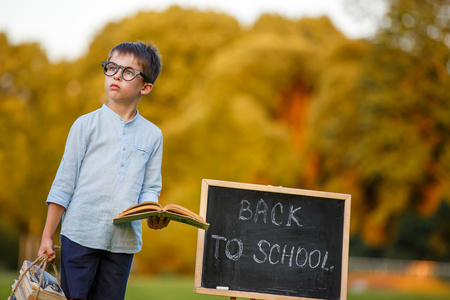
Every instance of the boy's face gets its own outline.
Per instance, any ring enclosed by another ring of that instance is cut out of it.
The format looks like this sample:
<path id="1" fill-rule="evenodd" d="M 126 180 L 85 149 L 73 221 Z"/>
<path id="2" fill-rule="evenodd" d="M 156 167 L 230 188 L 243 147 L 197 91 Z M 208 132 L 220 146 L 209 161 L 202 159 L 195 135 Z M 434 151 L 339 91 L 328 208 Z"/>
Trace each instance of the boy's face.
<path id="1" fill-rule="evenodd" d="M 105 90 L 109 98 L 109 101 L 111 101 L 123 104 L 128 103 L 137 105 L 137 104 L 142 96 L 150 93 L 153 86 L 151 83 L 146 83 L 140 75 L 136 76 L 133 80 L 129 81 L 124 80 L 122 76 L 123 69 L 121 67 L 116 74 L 112 76 L 105 76 Z M 120 66 L 128 67 L 129 66 L 134 68 L 137 70 L 142 71 L 142 66 L 134 56 L 130 54 L 123 54 L 115 52 L 110 56 L 109 62 L 113 62 Z"/>

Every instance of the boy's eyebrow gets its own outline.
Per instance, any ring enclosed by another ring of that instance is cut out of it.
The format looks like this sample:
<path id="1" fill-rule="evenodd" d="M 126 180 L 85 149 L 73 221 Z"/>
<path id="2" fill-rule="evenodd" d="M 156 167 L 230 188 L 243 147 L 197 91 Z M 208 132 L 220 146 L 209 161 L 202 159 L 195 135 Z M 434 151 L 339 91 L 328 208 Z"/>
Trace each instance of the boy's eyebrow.
<path id="1" fill-rule="evenodd" d="M 129 67 L 133 68 L 141 72 L 143 71 L 141 71 L 136 68 L 132 66 L 126 65 L 121 65 L 114 61 L 110 60 L 106 61 L 109 63 L 110 62 L 114 63 L 118 66 L 126 68 Z"/>
<path id="2" fill-rule="evenodd" d="M 118 65 L 118 66 L 131 67 L 136 68 L 134 67 L 129 65 L 125 66 L 127 65 L 121 65 L 116 62 L 112 60 L 107 60 L 107 62 L 112 62 Z M 142 67 L 142 66 L 140 63 L 141 67 Z"/>

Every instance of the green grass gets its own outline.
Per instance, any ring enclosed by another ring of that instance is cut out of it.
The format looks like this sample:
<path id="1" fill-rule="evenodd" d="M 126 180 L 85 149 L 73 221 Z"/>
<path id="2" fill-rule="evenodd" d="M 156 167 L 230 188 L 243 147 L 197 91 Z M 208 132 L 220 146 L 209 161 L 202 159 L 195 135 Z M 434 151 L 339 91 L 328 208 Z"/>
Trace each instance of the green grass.
<path id="1" fill-rule="evenodd" d="M 191 300 L 216 300 L 223 299 L 228 300 L 229 297 L 195 294 L 193 293 L 194 281 L 193 277 L 147 277 L 131 276 L 129 281 L 125 300 L 147 299 L 170 300 L 176 299 Z M 450 294 L 441 295 L 433 294 L 420 294 L 402 293 L 393 291 L 379 290 L 371 291 L 355 292 L 349 291 L 347 300 L 435 300 L 446 300 L 450 299 Z M 239 300 L 244 299 L 238 298 Z"/>
<path id="2" fill-rule="evenodd" d="M 162 277 L 146 277 L 131 275 L 129 282 L 125 300 L 143 300 L 147 299 L 170 300 L 176 299 L 191 300 L 216 300 L 223 299 L 228 300 L 229 297 L 195 294 L 193 292 L 194 281 L 193 277 L 166 276 Z M 352 300 L 439 300 L 450 299 L 450 295 L 420 294 L 401 293 L 393 291 L 378 291 L 349 292 L 348 299 Z M 11 291 L 11 285 L 18 275 L 10 272 L 0 272 L 0 299 L 6 299 Z"/>

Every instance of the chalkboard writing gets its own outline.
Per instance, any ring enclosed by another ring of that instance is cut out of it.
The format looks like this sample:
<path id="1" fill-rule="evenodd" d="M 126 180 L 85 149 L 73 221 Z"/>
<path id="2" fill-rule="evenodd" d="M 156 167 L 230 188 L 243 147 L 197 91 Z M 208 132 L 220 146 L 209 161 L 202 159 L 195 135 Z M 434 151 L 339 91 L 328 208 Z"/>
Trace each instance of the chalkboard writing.
<path id="1" fill-rule="evenodd" d="M 260 299 L 270 299 L 275 295 L 288 299 L 292 298 L 345 299 L 346 292 L 348 245 L 348 229 L 350 201 L 350 195 L 321 192 L 209 180 L 204 180 L 202 185 L 201 214 L 210 225 L 209 230 L 199 232 L 195 286 L 195 292 L 209 294 Z"/>

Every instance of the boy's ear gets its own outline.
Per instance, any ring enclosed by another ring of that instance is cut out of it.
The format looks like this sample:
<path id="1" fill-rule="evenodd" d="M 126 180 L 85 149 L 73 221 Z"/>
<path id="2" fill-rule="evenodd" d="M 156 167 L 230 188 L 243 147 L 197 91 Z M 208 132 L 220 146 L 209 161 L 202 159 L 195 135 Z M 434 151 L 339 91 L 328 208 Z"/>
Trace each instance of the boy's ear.
<path id="1" fill-rule="evenodd" d="M 152 83 L 148 83 L 146 82 L 143 87 L 142 86 L 141 93 L 142 95 L 146 95 L 150 93 L 153 87 L 153 84 Z"/>

